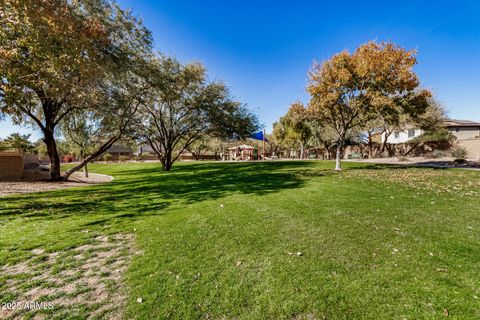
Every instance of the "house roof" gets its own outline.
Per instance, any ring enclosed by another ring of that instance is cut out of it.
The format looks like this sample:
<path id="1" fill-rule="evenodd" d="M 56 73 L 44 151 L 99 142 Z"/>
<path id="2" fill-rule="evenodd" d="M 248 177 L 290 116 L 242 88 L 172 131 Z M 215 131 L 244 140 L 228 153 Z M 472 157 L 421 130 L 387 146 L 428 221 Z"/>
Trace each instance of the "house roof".
<path id="1" fill-rule="evenodd" d="M 107 151 L 107 152 L 114 153 L 125 153 L 132 152 L 132 150 L 131 148 L 124 145 L 118 144 L 113 144 Z"/>
<path id="2" fill-rule="evenodd" d="M 449 119 L 448 118 L 445 122 L 445 125 L 448 127 L 472 127 L 480 126 L 480 123 L 478 122 L 467 120 Z"/>

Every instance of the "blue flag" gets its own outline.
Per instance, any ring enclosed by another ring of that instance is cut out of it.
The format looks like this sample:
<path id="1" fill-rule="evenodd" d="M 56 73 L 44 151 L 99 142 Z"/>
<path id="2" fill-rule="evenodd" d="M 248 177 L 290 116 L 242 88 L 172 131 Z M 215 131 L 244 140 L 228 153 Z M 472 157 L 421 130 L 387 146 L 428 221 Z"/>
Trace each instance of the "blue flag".
<path id="1" fill-rule="evenodd" d="M 260 131 L 250 136 L 249 138 L 258 140 L 262 140 L 263 142 L 264 138 L 263 131 Z M 269 142 L 267 138 L 265 136 L 265 141 L 268 142 Z"/>

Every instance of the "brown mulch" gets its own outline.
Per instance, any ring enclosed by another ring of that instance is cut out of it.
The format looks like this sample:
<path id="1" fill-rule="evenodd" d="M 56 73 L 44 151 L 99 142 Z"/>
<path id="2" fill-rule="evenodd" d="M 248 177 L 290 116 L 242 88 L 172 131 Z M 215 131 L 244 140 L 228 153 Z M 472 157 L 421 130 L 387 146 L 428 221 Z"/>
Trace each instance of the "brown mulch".
<path id="1" fill-rule="evenodd" d="M 11 181 L 13 180 L 0 180 L 0 197 L 10 195 L 28 193 L 45 191 L 84 186 L 90 184 L 95 184 L 108 182 L 114 179 L 110 176 L 93 173 L 89 173 L 89 177 L 85 178 L 83 172 L 75 172 L 69 179 L 69 181 L 63 181 L 55 182 L 49 181 L 49 172 L 33 171 L 27 171 L 22 179 Z"/>

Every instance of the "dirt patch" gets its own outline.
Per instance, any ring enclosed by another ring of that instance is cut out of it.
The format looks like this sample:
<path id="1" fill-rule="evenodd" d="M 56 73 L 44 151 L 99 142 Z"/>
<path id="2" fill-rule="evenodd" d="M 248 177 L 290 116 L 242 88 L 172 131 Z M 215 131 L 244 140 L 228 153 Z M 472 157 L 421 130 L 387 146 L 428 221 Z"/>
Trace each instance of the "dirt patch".
<path id="1" fill-rule="evenodd" d="M 67 188 L 83 186 L 90 184 L 95 184 L 108 182 L 114 179 L 110 176 L 94 173 L 90 173 L 88 178 L 85 178 L 83 172 L 76 172 L 70 177 L 69 181 L 64 181 L 56 182 L 48 181 L 48 173 L 36 172 L 32 172 L 27 174 L 26 174 L 24 178 L 16 181 L 0 181 L 0 197 L 10 195 L 27 193 L 47 191 Z"/>
<path id="2" fill-rule="evenodd" d="M 41 248 L 33 249 L 30 259 L 11 265 L 0 266 L 0 301 L 2 308 L 0 308 L 0 319 L 21 319 L 26 318 L 43 319 L 73 317 L 85 319 L 97 318 L 110 319 L 120 319 L 125 299 L 125 289 L 123 285 L 123 275 L 134 253 L 133 246 L 133 234 L 117 234 L 110 236 L 93 236 L 91 243 L 66 251 L 46 253 Z"/>

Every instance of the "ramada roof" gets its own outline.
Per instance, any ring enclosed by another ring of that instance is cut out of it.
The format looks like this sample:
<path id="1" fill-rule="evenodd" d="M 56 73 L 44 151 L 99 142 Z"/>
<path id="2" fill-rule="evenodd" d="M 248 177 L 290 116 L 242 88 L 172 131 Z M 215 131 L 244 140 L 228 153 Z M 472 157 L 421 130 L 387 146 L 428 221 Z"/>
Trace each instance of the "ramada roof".
<path id="1" fill-rule="evenodd" d="M 480 123 L 478 122 L 467 120 L 449 119 L 448 118 L 445 122 L 445 125 L 448 127 L 470 127 L 475 126 L 473 127 L 480 126 Z"/>
<path id="2" fill-rule="evenodd" d="M 228 150 L 234 150 L 238 148 L 241 150 L 253 150 L 254 148 L 255 147 L 251 146 L 243 144 L 243 145 L 238 146 L 234 147 L 228 148 Z"/>

